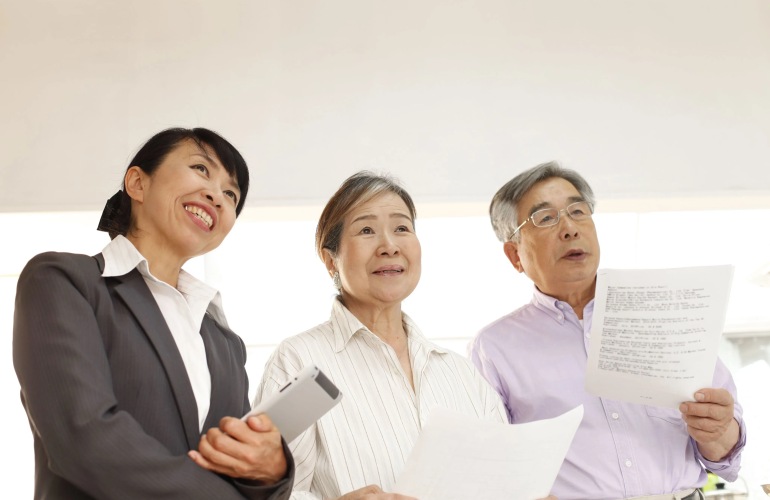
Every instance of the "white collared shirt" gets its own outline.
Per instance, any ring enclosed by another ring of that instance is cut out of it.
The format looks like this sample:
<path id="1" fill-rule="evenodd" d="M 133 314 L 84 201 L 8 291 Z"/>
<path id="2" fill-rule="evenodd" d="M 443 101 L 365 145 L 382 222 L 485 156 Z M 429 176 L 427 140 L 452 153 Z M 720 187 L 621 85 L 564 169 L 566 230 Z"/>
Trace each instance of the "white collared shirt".
<path id="1" fill-rule="evenodd" d="M 136 268 L 142 275 L 158 305 L 176 344 L 185 366 L 197 404 L 199 428 L 201 432 L 209 410 L 211 393 L 211 381 L 204 344 L 200 332 L 204 315 L 208 312 L 216 322 L 227 328 L 227 324 L 222 308 L 220 295 L 218 291 L 195 278 L 184 270 L 180 270 L 177 289 L 156 278 L 150 273 L 148 262 L 128 239 L 122 236 L 117 236 L 103 250 L 105 265 L 102 277 L 123 276 Z"/>
<path id="2" fill-rule="evenodd" d="M 377 484 L 385 491 L 391 491 L 423 426 L 434 408 L 443 407 L 488 420 L 507 422 L 505 410 L 498 395 L 486 382 L 467 359 L 453 352 L 443 349 L 427 340 L 408 316 L 403 314 L 414 384 L 414 390 L 405 375 L 394 350 L 368 329 L 336 299 L 330 320 L 312 329 L 283 341 L 269 359 L 254 403 L 279 390 L 287 380 L 307 365 L 316 364 L 343 393 L 341 402 L 289 445 L 295 460 L 296 472 L 292 499 L 335 498 L 370 484 Z"/>

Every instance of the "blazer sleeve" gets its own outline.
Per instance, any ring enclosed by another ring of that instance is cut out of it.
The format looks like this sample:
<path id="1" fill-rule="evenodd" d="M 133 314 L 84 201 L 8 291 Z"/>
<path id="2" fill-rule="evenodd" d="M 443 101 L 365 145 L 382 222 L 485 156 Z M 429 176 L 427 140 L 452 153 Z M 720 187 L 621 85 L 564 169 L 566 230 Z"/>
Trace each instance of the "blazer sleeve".
<path id="1" fill-rule="evenodd" d="M 93 258 L 66 254 L 46 253 L 33 258 L 22 272 L 18 282 L 13 327 L 13 358 L 25 406 L 35 438 L 47 456 L 47 467 L 50 472 L 94 498 L 108 499 L 164 498 L 215 499 L 275 499 L 288 497 L 286 487 L 237 488 L 233 481 L 200 468 L 185 455 L 174 455 L 156 439 L 146 433 L 132 415 L 119 409 L 112 387 L 113 375 L 128 377 L 132 374 L 115 374 L 111 372 L 100 323 L 97 319 L 98 301 L 105 298 L 96 291 L 102 280 Z"/>

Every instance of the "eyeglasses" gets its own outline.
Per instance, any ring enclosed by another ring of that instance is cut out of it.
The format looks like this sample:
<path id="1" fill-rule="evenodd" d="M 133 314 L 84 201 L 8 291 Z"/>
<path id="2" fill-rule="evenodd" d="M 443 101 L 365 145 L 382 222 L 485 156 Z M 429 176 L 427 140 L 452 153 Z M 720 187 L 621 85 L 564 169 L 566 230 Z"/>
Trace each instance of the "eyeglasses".
<path id="1" fill-rule="evenodd" d="M 514 230 L 509 239 L 512 239 L 525 224 L 530 221 L 537 227 L 547 227 L 555 225 L 559 222 L 560 218 L 561 212 L 565 212 L 572 220 L 579 222 L 591 218 L 592 214 L 592 207 L 587 201 L 579 201 L 569 205 L 565 208 L 560 210 L 555 208 L 546 208 L 535 211 L 530 217 L 523 222 Z"/>

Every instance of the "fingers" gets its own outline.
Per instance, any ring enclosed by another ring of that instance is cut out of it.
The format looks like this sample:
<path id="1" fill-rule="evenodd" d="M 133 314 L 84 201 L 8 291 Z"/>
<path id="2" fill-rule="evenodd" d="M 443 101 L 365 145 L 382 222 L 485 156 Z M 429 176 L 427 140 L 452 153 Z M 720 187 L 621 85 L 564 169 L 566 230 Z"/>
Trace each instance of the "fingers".
<path id="1" fill-rule="evenodd" d="M 726 406 L 734 404 L 733 397 L 728 390 L 719 388 L 704 388 L 696 392 L 694 396 L 696 401 L 700 403 L 713 403 L 719 405 Z"/>
<path id="2" fill-rule="evenodd" d="M 249 417 L 245 422 L 237 418 L 231 417 L 225 417 L 220 420 L 219 429 L 223 432 L 232 436 L 240 440 L 249 436 L 253 431 L 263 433 L 278 431 L 268 416 L 264 414 Z"/>
<path id="3" fill-rule="evenodd" d="M 382 492 L 379 486 L 375 485 L 369 485 L 350 492 L 340 497 L 338 500 L 359 500 L 364 498 L 368 495 L 376 494 Z"/>
<path id="4" fill-rule="evenodd" d="M 267 414 L 260 414 L 255 416 L 250 417 L 247 421 L 248 426 L 253 430 L 259 432 L 270 432 L 279 430 L 275 426 Z"/>
<path id="5" fill-rule="evenodd" d="M 258 417 L 252 417 L 253 423 L 247 423 L 233 417 L 225 417 L 220 423 L 220 428 L 211 428 L 201 438 L 197 453 L 189 454 L 190 458 L 202 467 L 228 476 L 259 480 L 268 483 L 274 483 L 284 476 L 287 466 L 280 435 L 268 418 L 264 420 Z M 268 432 L 252 430 L 252 425 L 258 428 L 266 428 L 273 429 Z"/>
<path id="6" fill-rule="evenodd" d="M 687 402 L 680 405 L 683 420 L 687 425 L 688 433 L 699 443 L 711 443 L 719 441 L 729 429 L 734 417 L 734 403 L 732 395 L 727 390 L 706 388 L 698 391 L 694 395 L 697 402 Z"/>
<path id="7" fill-rule="evenodd" d="M 198 464 L 210 470 L 233 477 L 240 477 L 238 469 L 239 461 L 230 454 L 221 450 L 227 449 L 229 446 L 225 445 L 224 440 L 231 439 L 226 435 L 216 436 L 212 439 L 208 439 L 211 431 L 202 437 L 199 443 L 197 457 L 191 457 Z"/>
<path id="8" fill-rule="evenodd" d="M 196 464 L 205 469 L 213 471 L 215 470 L 215 466 L 210 462 L 203 457 L 200 453 L 194 450 L 188 451 L 188 457 L 190 457 Z"/>
<path id="9" fill-rule="evenodd" d="M 342 496 L 337 500 L 419 500 L 413 497 L 392 493 L 383 492 L 379 486 L 375 485 L 369 485 L 362 488 L 350 492 Z"/>
<path id="10" fill-rule="evenodd" d="M 709 419 L 698 419 L 691 417 L 685 419 L 688 433 L 699 443 L 707 443 L 717 441 L 726 432 L 729 427 L 729 422 L 722 422 Z"/>
<path id="11" fill-rule="evenodd" d="M 726 389 L 702 389 L 694 394 L 695 402 L 685 402 L 681 404 L 679 408 L 683 415 L 720 420 L 732 418 L 733 414 L 734 403 L 732 395 Z"/>

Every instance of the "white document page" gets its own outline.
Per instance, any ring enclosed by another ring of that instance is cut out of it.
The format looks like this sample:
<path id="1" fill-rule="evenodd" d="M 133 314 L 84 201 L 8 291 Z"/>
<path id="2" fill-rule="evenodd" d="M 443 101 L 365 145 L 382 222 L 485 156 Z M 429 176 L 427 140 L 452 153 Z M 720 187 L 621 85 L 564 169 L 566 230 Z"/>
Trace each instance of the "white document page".
<path id="1" fill-rule="evenodd" d="M 694 393 L 699 389 L 711 386 L 716 362 L 719 341 L 724 325 L 734 266 L 717 266 L 648 270 L 599 270 L 597 281 L 586 376 L 586 390 L 596 396 L 648 405 L 677 408 L 682 401 L 692 401 Z"/>
<path id="2" fill-rule="evenodd" d="M 485 421 L 442 408 L 436 408 L 423 429 L 407 461 L 395 487 L 394 492 L 415 497 L 421 500 L 513 499 L 532 500 L 548 496 L 583 415 L 583 407 L 579 406 L 555 418 L 521 424 L 509 424 Z"/>

